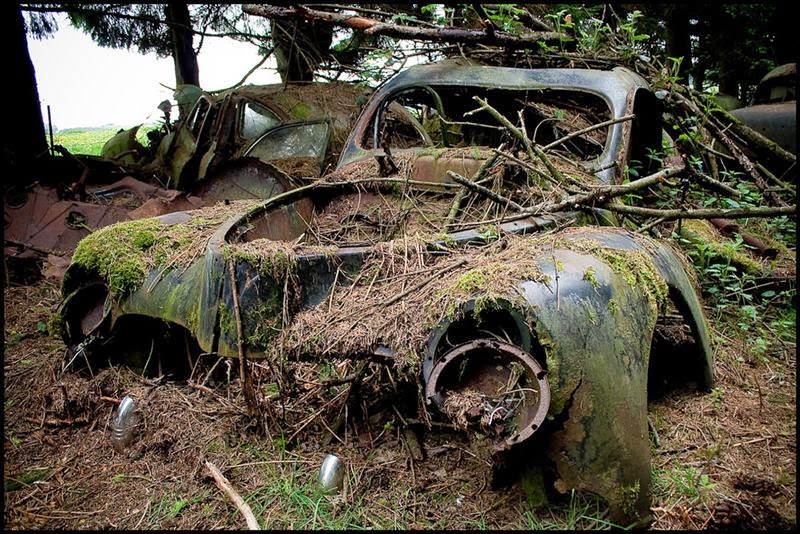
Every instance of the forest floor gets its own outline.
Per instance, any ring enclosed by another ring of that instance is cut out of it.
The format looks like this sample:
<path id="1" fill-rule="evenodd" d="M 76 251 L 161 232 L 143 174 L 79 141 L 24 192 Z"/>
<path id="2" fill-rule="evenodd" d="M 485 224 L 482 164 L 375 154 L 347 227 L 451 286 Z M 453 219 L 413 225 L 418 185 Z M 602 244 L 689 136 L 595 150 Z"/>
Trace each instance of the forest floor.
<path id="1" fill-rule="evenodd" d="M 504 490 L 491 489 L 489 465 L 471 450 L 467 438 L 452 432 L 432 432 L 423 439 L 425 461 L 412 451 L 397 420 L 389 419 L 323 446 L 314 435 L 288 451 L 282 438 L 267 439 L 246 428 L 239 381 L 201 387 L 185 382 L 158 382 L 140 377 L 127 368 L 107 368 L 90 377 L 61 372 L 65 348 L 61 340 L 47 334 L 47 323 L 60 301 L 59 287 L 44 279 L 33 285 L 4 288 L 4 523 L 8 529 L 242 529 L 245 520 L 216 486 L 204 463 L 214 463 L 250 505 L 262 528 L 351 528 L 600 529 L 610 527 L 604 503 L 598 497 L 576 493 L 550 497 L 549 505 L 533 507 L 534 493 L 523 477 Z M 779 331 L 762 352 L 754 353 L 755 330 L 724 314 L 712 322 L 716 351 L 716 385 L 711 392 L 675 391 L 649 404 L 652 429 L 653 529 L 796 529 L 796 356 L 793 307 L 783 326 L 791 322 L 791 336 Z M 119 400 L 127 394 L 143 400 L 144 426 L 133 445 L 120 454 L 110 444 L 110 424 Z M 329 451 L 341 456 L 347 467 L 343 492 L 323 494 L 316 480 L 322 460 Z"/>

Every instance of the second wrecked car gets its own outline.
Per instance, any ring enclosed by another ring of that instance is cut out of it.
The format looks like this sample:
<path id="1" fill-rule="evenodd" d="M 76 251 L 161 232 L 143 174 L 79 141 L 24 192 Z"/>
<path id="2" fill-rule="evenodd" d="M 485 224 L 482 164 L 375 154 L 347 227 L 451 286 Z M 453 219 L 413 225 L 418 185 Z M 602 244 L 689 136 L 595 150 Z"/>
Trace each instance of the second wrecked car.
<path id="1" fill-rule="evenodd" d="M 370 99 L 348 139 L 336 170 L 314 183 L 279 194 L 265 202 L 224 205 L 111 226 L 81 241 L 63 284 L 62 326 L 72 361 L 98 365 L 108 361 L 137 361 L 141 367 L 156 341 L 174 344 L 161 352 L 160 369 L 180 377 L 200 352 L 229 357 L 262 358 L 283 370 L 282 395 L 292 396 L 292 367 L 350 361 L 357 377 L 368 361 L 390 367 L 398 378 L 392 385 L 412 398 L 403 408 L 418 419 L 442 418 L 489 441 L 493 456 L 518 452 L 540 467 L 556 491 L 589 490 L 608 500 L 614 522 L 646 522 L 650 501 L 650 449 L 646 421 L 648 391 L 674 379 L 709 387 L 713 380 L 712 354 L 705 319 L 684 259 L 671 245 L 614 227 L 615 217 L 601 208 L 545 214 L 509 212 L 509 197 L 521 205 L 538 198 L 559 198 L 567 182 L 552 188 L 545 166 L 515 163 L 518 145 L 475 96 L 513 122 L 522 119 L 529 138 L 552 154 L 551 165 L 576 161 L 583 170 L 566 177 L 598 185 L 621 182 L 630 165 L 648 165 L 647 151 L 661 149 L 660 106 L 642 79 L 627 70 L 523 69 L 461 65 L 448 62 L 410 68 L 386 83 Z M 496 197 L 460 188 L 454 174 L 484 184 Z M 178 357 L 185 338 L 196 345 L 193 353 Z M 658 332 L 676 326 L 689 335 L 665 336 Z"/>
<path id="2" fill-rule="evenodd" d="M 6 255 L 13 258 L 59 256 L 71 254 L 78 241 L 92 231 L 117 221 L 147 217 L 209 205 L 219 201 L 247 198 L 264 199 L 302 182 L 304 178 L 315 178 L 335 164 L 352 123 L 366 99 L 368 89 L 345 83 L 284 84 L 245 86 L 217 94 L 200 92 L 185 119 L 169 126 L 150 161 L 136 150 L 144 148 L 135 139 L 137 127 L 121 132 L 109 143 L 120 158 L 109 159 L 65 153 L 63 157 L 48 158 L 38 171 L 39 179 L 35 186 L 7 191 L 4 204 Z"/>

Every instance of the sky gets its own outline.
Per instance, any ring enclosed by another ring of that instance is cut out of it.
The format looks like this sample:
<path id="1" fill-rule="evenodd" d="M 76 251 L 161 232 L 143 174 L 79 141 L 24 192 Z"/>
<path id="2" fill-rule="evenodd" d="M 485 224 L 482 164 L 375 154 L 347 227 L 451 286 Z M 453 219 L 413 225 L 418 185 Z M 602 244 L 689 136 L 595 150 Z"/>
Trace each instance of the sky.
<path id="1" fill-rule="evenodd" d="M 89 36 L 73 28 L 62 14 L 57 16 L 59 30 L 50 39 L 38 40 L 28 37 L 29 52 L 34 66 L 43 118 L 47 124 L 47 105 L 50 105 L 53 130 L 110 125 L 128 127 L 141 123 L 152 122 L 163 116 L 157 107 L 161 101 L 172 98 L 172 91 L 159 85 L 175 86 L 175 77 L 172 58 L 159 58 L 154 54 L 143 55 L 135 51 L 105 48 L 96 45 Z M 238 82 L 260 59 L 254 46 L 227 38 L 206 37 L 198 57 L 200 84 L 206 91 L 226 88 Z M 280 79 L 275 69 L 275 59 L 271 58 L 249 77 L 246 83 L 260 84 L 279 83 Z"/>

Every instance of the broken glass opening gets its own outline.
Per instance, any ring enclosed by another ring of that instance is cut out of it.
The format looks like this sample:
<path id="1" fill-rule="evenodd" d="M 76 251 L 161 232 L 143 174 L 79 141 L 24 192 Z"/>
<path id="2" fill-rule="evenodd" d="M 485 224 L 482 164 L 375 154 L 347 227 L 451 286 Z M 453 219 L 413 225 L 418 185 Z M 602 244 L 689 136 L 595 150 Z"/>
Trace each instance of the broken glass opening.
<path id="1" fill-rule="evenodd" d="M 404 90 L 387 100 L 377 113 L 372 126 L 363 142 L 366 148 L 387 147 L 391 149 L 425 148 L 493 147 L 513 141 L 505 129 L 485 110 L 477 111 L 479 105 L 473 97 L 477 96 L 485 100 L 513 124 L 519 126 L 521 116 L 527 136 L 538 145 L 543 146 L 612 118 L 607 102 L 598 96 L 586 92 L 548 89 L 536 90 L 482 89 L 472 87 L 444 86 L 431 87 L 424 86 Z M 566 141 L 554 151 L 572 159 L 586 161 L 600 156 L 605 148 L 609 127 L 602 127 L 576 136 Z"/>
<path id="2" fill-rule="evenodd" d="M 270 129 L 280 124 L 281 120 L 272 111 L 261 105 L 251 102 L 246 102 L 242 107 L 242 114 L 240 135 L 244 140 L 254 139 Z"/>

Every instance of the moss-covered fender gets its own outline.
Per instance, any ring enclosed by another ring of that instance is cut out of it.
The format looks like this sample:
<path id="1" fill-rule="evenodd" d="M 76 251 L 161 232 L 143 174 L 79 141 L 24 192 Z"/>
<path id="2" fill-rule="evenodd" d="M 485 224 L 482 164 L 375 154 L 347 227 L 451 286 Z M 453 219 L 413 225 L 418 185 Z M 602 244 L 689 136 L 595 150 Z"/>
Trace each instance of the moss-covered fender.
<path id="1" fill-rule="evenodd" d="M 707 386 L 711 384 L 713 364 L 706 324 L 696 295 L 679 258 L 667 245 L 639 239 L 618 230 L 570 233 L 573 239 L 588 238 L 601 244 L 605 252 L 594 253 L 556 248 L 538 261 L 542 271 L 551 278 L 548 284 L 529 281 L 521 284 L 528 307 L 528 320 L 538 344 L 545 351 L 552 396 L 549 418 L 552 432 L 547 452 L 558 470 L 557 489 L 577 488 L 591 491 L 604 497 L 610 503 L 613 519 L 627 523 L 645 518 L 650 512 L 650 450 L 647 429 L 647 390 L 649 353 L 660 304 L 657 288 L 637 273 L 630 272 L 632 262 L 614 264 L 618 254 L 641 254 L 642 261 L 650 259 L 679 308 L 687 311 L 702 357 L 703 381 Z"/>
<path id="2" fill-rule="evenodd" d="M 699 354 L 696 366 L 698 381 L 709 388 L 713 379 L 712 353 L 706 324 L 694 285 L 685 271 L 687 264 L 668 244 L 641 237 L 618 228 L 570 228 L 559 233 L 551 248 L 537 251 L 537 262 L 544 276 L 542 281 L 521 281 L 518 287 L 523 303 L 510 294 L 508 300 L 516 322 L 521 316 L 531 333 L 531 354 L 546 366 L 551 392 L 550 410 L 540 430 L 544 452 L 554 464 L 557 474 L 555 488 L 565 493 L 570 488 L 594 492 L 609 501 L 613 520 L 621 524 L 647 521 L 650 503 L 650 450 L 647 426 L 647 388 L 650 350 L 657 319 L 668 298 L 681 311 L 692 329 Z M 436 341 L 441 338 L 448 325 L 442 325 L 429 342 L 426 361 L 436 354 Z"/>

